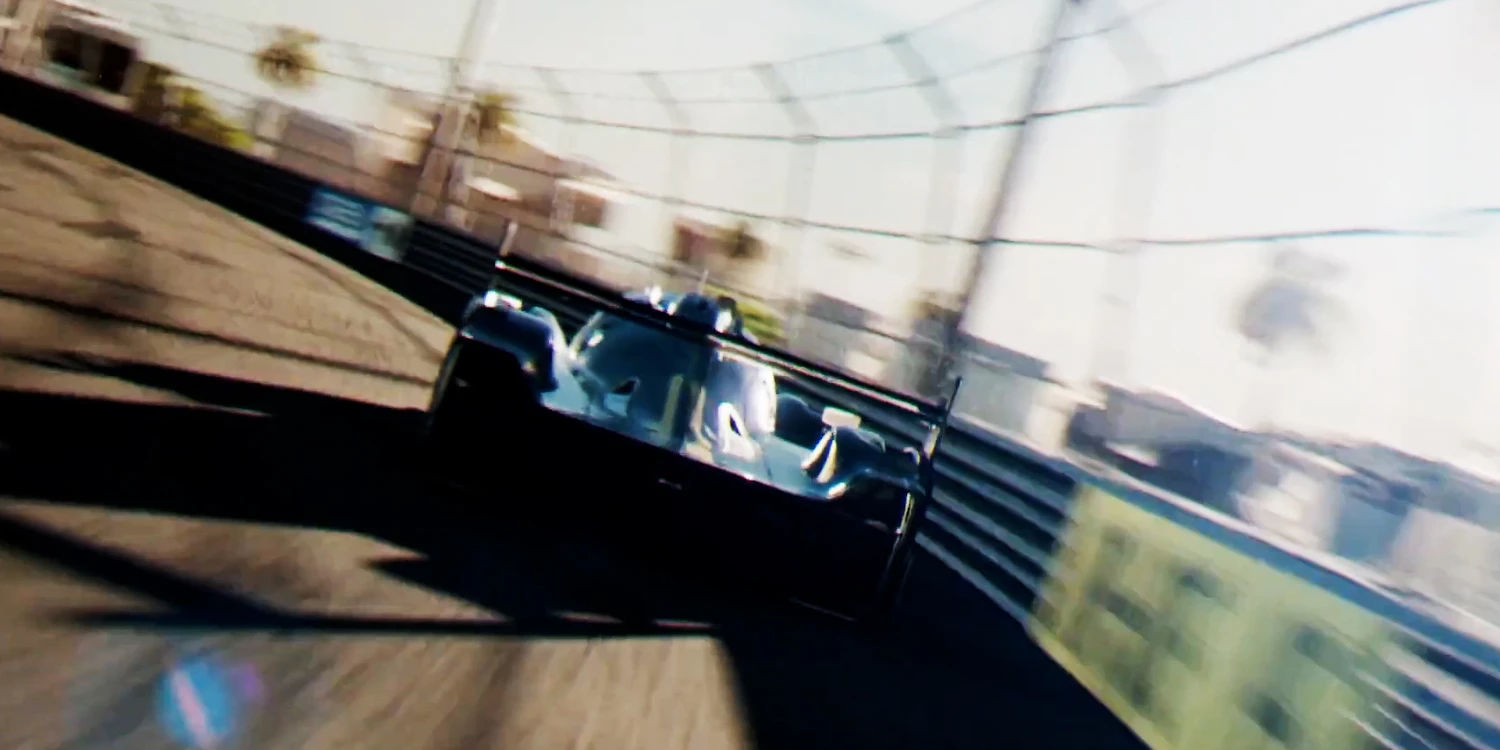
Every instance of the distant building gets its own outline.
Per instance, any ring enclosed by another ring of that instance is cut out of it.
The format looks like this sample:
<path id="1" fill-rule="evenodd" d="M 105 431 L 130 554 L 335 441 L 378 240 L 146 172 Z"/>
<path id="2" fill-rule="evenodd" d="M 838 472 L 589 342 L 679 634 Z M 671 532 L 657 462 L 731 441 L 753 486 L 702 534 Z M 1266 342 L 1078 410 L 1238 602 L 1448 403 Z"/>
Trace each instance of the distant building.
<path id="1" fill-rule="evenodd" d="M 1236 497 L 1264 439 L 1194 407 L 1172 395 L 1154 391 L 1135 391 L 1105 380 L 1094 384 L 1101 395 L 1101 403 L 1080 405 L 1067 428 L 1066 442 L 1069 448 L 1099 458 L 1144 481 L 1228 513 L 1235 514 Z"/>
<path id="2" fill-rule="evenodd" d="M 22 69 L 39 60 L 43 50 L 43 35 L 48 17 L 56 10 L 51 0 L 0 0 L 0 67 Z"/>
<path id="3" fill-rule="evenodd" d="M 956 371 L 963 379 L 954 410 L 965 418 L 1022 439 L 1038 449 L 1050 452 L 1062 449 L 1068 424 L 1076 410 L 1078 397 L 1073 390 L 1053 377 L 1050 362 L 969 334 L 959 336 L 959 355 Z M 902 358 L 912 366 L 926 366 L 931 360 L 921 340 L 913 336 L 913 356 Z"/>
<path id="4" fill-rule="evenodd" d="M 1069 445 L 1153 486 L 1238 519 L 1293 544 L 1372 564 L 1387 560 L 1413 507 L 1459 506 L 1468 509 L 1476 495 L 1457 488 L 1466 486 L 1446 467 L 1396 453 L 1385 446 L 1332 444 L 1286 435 L 1247 431 L 1166 394 L 1133 391 L 1105 382 L 1103 406 L 1081 408 L 1069 429 Z M 1488 490 L 1492 507 L 1495 489 Z"/>
<path id="5" fill-rule="evenodd" d="M 800 313 L 789 336 L 788 347 L 793 353 L 872 381 L 887 383 L 887 369 L 904 351 L 903 333 L 872 311 L 841 299 L 817 293 L 809 293 L 802 299 Z"/>
<path id="6" fill-rule="evenodd" d="M 424 144 L 432 125 L 434 103 L 431 99 L 408 91 L 391 90 L 382 101 L 368 134 L 375 163 L 371 170 L 375 178 L 373 195 L 379 199 L 395 205 L 405 206 L 409 204 L 416 188 L 424 155 Z"/>
<path id="7" fill-rule="evenodd" d="M 763 255 L 757 260 L 731 258 L 728 240 L 737 222 L 727 221 L 720 223 L 680 216 L 672 222 L 670 260 L 694 274 L 705 273 L 712 282 L 737 292 L 760 298 L 769 296 L 768 292 L 774 285 L 776 249 L 770 245 L 751 226 L 750 230 L 756 241 L 762 243 Z"/>
<path id="8" fill-rule="evenodd" d="M 508 128 L 509 138 L 484 147 L 480 158 L 471 159 L 467 167 L 467 176 L 486 178 L 511 187 L 523 195 L 550 194 L 556 180 L 583 175 L 608 177 L 594 167 L 573 161 L 539 143 L 532 135 L 518 128 Z M 392 90 L 382 99 L 373 124 L 374 138 L 379 144 L 376 150 L 388 161 L 416 166 L 422 160 L 440 102 L 437 97 L 404 90 Z"/>
<path id="9" fill-rule="evenodd" d="M 1103 396 L 1103 412 L 1097 420 L 1096 434 L 1111 443 L 1136 445 L 1148 450 L 1175 444 L 1195 444 L 1210 445 L 1233 452 L 1245 452 L 1255 439 L 1252 435 L 1222 418 L 1192 406 L 1185 401 L 1171 394 L 1152 390 L 1132 390 L 1114 382 L 1102 381 L 1095 384 Z"/>
<path id="10" fill-rule="evenodd" d="M 486 147 L 482 158 L 461 158 L 451 163 L 446 175 L 421 174 L 436 104 L 433 98 L 400 90 L 389 92 L 373 123 L 365 128 L 346 125 L 265 98 L 250 107 L 251 131 L 258 136 L 257 154 L 320 181 L 363 194 L 404 209 L 445 193 L 450 203 L 434 214 L 459 228 L 498 242 L 512 220 L 522 228 L 511 250 L 558 263 L 573 272 L 596 277 L 602 273 L 598 257 L 579 248 L 586 243 L 570 239 L 577 229 L 604 229 L 626 194 L 604 171 L 591 164 L 569 160 L 543 146 L 520 128 L 507 128 L 507 138 Z"/>
<path id="11" fill-rule="evenodd" d="M 948 393 L 923 393 L 926 374 L 936 358 L 938 333 L 934 324 L 920 322 L 905 331 L 898 321 L 885 320 L 872 311 L 837 298 L 815 293 L 806 296 L 788 345 L 795 353 L 839 368 L 901 391 L 929 398 L 947 397 Z M 968 420 L 1021 439 L 1044 451 L 1060 450 L 1077 400 L 1069 389 L 1051 378 L 1047 361 L 967 334 L 961 336 L 958 373 L 964 380 L 954 412 Z"/>
<path id="12" fill-rule="evenodd" d="M 673 272 L 661 242 L 641 244 L 639 235 L 631 235 L 631 227 L 640 228 L 641 211 L 648 211 L 647 221 L 656 220 L 661 213 L 628 186 L 596 171 L 580 169 L 580 176 L 557 182 L 558 200 L 553 212 L 560 230 L 558 252 L 586 253 L 594 258 L 598 268 L 596 279 L 618 288 L 637 288 L 665 283 Z"/>
<path id="13" fill-rule="evenodd" d="M 259 99 L 252 104 L 247 114 L 249 131 L 256 136 L 255 154 L 318 181 L 351 191 L 378 192 L 370 173 L 373 166 L 364 155 L 363 136 L 359 129 L 333 122 L 307 111 L 290 107 L 269 99 Z"/>
<path id="14" fill-rule="evenodd" d="M 549 260 L 582 275 L 597 277 L 602 273 L 599 259 L 567 238 L 573 227 L 597 228 L 608 227 L 621 195 L 608 174 L 594 165 L 565 157 L 520 128 L 507 128 L 507 137 L 480 147 L 481 153 L 472 158 L 458 158 L 444 174 L 422 174 L 423 160 L 439 103 L 436 98 L 413 92 L 392 90 L 383 101 L 372 129 L 372 150 L 378 165 L 374 168 L 385 200 L 402 205 L 412 205 L 414 196 L 420 213 L 437 211 L 433 200 L 445 193 L 450 202 L 439 211 L 445 220 L 483 237 L 498 241 L 511 220 L 520 226 L 512 251 Z"/>
<path id="15" fill-rule="evenodd" d="M 1076 392 L 1052 378 L 1050 363 L 1042 359 L 967 333 L 958 334 L 955 373 L 963 378 L 954 412 L 988 428 L 1019 438 L 1046 452 L 1060 450 L 1078 399 Z M 950 384 L 935 381 L 941 357 L 945 323 L 952 314 L 950 306 L 936 300 L 920 307 L 903 342 L 904 350 L 889 362 L 884 379 L 889 385 L 932 399 L 949 397 Z"/>
<path id="16" fill-rule="evenodd" d="M 0 65 L 16 67 L 35 38 L 34 27 L 40 3 L 35 0 L 28 2 L 24 0 L 0 0 Z"/>
<path id="17" fill-rule="evenodd" d="M 0 0 L 0 17 L 6 18 L 4 40 L 0 47 L 0 60 L 15 68 L 31 68 L 40 79 L 115 106 L 122 106 L 128 98 L 132 72 L 141 54 L 142 40 L 131 31 L 123 20 L 102 8 L 71 0 Z"/>

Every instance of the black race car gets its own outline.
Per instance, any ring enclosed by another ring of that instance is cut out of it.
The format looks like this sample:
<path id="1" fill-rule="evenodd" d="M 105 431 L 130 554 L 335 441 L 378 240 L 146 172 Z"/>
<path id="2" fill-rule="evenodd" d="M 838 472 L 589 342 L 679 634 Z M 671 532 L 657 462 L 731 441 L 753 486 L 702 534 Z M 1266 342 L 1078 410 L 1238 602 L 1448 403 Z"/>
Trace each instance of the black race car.
<path id="1" fill-rule="evenodd" d="M 893 609 L 903 588 L 933 491 L 933 459 L 947 421 L 947 408 L 901 397 L 759 345 L 746 333 L 734 300 L 697 293 L 670 294 L 655 290 L 613 298 L 500 263 L 499 276 L 544 286 L 558 298 L 582 300 L 598 311 L 570 338 L 553 312 L 494 289 L 470 302 L 435 384 L 423 432 L 445 475 L 478 470 L 486 476 L 479 484 L 498 493 L 524 486 L 530 503 L 554 503 L 591 516 L 605 514 L 621 530 L 645 528 L 679 539 L 695 539 L 730 559 L 750 562 L 750 576 L 809 607 L 853 621 L 879 620 Z M 860 416 L 836 408 L 818 409 L 784 385 L 794 379 L 829 386 L 905 412 L 928 427 L 923 445 L 906 445 L 861 426 Z"/>

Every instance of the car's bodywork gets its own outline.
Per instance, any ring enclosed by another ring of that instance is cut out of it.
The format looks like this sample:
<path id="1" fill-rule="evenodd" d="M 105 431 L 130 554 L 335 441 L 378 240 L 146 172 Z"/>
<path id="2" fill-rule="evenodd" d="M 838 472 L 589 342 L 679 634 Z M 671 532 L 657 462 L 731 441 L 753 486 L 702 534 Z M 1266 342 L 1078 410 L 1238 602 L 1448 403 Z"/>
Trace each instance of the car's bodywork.
<path id="1" fill-rule="evenodd" d="M 837 409 L 818 410 L 778 385 L 786 371 L 857 389 L 870 387 L 757 345 L 742 329 L 733 301 L 696 294 L 667 294 L 654 290 L 617 299 L 592 299 L 600 309 L 570 338 L 553 312 L 492 289 L 468 305 L 435 386 L 426 421 L 427 436 L 443 456 L 465 454 L 461 466 L 482 462 L 497 486 L 526 472 L 550 472 L 554 491 L 638 518 L 649 517 L 651 527 L 709 539 L 717 550 L 750 564 L 751 576 L 780 589 L 802 604 L 856 621 L 887 614 L 901 591 L 932 493 L 932 463 L 946 420 L 946 409 L 880 392 L 931 426 L 924 445 L 901 446 L 859 425 L 860 417 Z"/>

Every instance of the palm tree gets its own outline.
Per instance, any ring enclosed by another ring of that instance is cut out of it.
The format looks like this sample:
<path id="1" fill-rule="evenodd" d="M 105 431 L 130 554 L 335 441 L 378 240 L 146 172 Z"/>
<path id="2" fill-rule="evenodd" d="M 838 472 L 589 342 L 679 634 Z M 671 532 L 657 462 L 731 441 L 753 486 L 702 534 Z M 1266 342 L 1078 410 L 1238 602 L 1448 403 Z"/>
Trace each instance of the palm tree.
<path id="1" fill-rule="evenodd" d="M 17 67 L 31 74 L 45 58 L 46 48 L 41 34 L 50 24 L 52 15 L 59 11 L 53 4 L 35 0 L 29 2 L 10 3 L 10 17 L 16 30 L 5 33 L 0 39 L 0 64 Z"/>
<path id="2" fill-rule="evenodd" d="M 166 124 L 180 131 L 223 147 L 241 150 L 248 149 L 253 142 L 249 135 L 223 115 L 210 97 L 196 87 L 178 82 L 170 82 L 168 86 Z"/>
<path id="3" fill-rule="evenodd" d="M 320 67 L 313 49 L 322 39 L 313 32 L 287 26 L 276 27 L 270 41 L 253 55 L 253 64 L 258 77 L 282 95 L 305 92 L 317 84 Z M 266 144 L 273 150 L 285 120 L 285 105 L 277 100 L 259 114 L 252 126 L 256 142 Z"/>
<path id="4" fill-rule="evenodd" d="M 936 396 L 944 386 L 942 379 L 946 370 L 942 361 L 942 336 L 949 326 L 954 325 L 959 314 L 959 301 L 956 295 L 950 292 L 938 292 L 930 289 L 922 292 L 913 300 L 911 309 L 912 333 L 908 346 L 914 355 L 909 360 L 911 367 L 908 381 L 915 392 L 928 396 Z"/>
<path id="5" fill-rule="evenodd" d="M 765 259 L 767 248 L 765 242 L 755 235 L 753 228 L 748 221 L 741 219 L 723 232 L 721 239 L 725 257 L 733 263 L 751 263 Z"/>
<path id="6" fill-rule="evenodd" d="M 442 197 L 444 206 L 452 204 L 451 190 L 455 176 L 471 174 L 473 158 L 491 159 L 491 148 L 507 146 L 515 140 L 516 112 L 519 100 L 516 95 L 491 88 L 480 91 L 467 106 L 458 139 L 455 145 L 455 153 L 448 155 L 440 173 L 444 174 Z"/>
<path id="7" fill-rule="evenodd" d="M 1332 333 L 1346 316 L 1345 305 L 1328 291 L 1328 285 L 1345 275 L 1347 269 L 1339 263 L 1308 254 L 1296 247 L 1289 247 L 1274 253 L 1267 274 L 1249 292 L 1236 307 L 1234 324 L 1237 332 L 1251 347 L 1251 363 L 1260 371 L 1263 403 L 1251 410 L 1259 412 L 1262 429 L 1273 428 L 1271 373 L 1280 357 L 1298 349 L 1315 354 L 1326 354 L 1331 348 Z"/>
<path id="8" fill-rule="evenodd" d="M 491 89 L 479 92 L 470 108 L 466 121 L 466 128 L 469 135 L 478 145 L 509 144 L 514 138 L 513 129 L 516 125 L 516 111 L 520 101 L 514 94 Z"/>
<path id="9" fill-rule="evenodd" d="M 291 27 L 284 26 L 276 28 L 272 39 L 253 55 L 255 69 L 260 78 L 279 90 L 288 91 L 305 91 L 316 85 L 319 66 L 312 47 L 322 40 L 316 33 Z"/>

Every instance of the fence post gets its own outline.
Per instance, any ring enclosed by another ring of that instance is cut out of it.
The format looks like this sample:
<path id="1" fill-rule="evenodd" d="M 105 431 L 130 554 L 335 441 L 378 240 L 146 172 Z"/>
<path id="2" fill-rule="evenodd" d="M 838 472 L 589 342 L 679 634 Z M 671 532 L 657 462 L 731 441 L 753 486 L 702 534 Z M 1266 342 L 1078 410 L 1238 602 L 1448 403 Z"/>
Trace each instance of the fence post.
<path id="1" fill-rule="evenodd" d="M 423 145 L 422 154 L 409 201 L 410 211 L 413 215 L 428 218 L 439 218 L 447 193 L 447 184 L 438 183 L 436 196 L 432 195 L 428 184 L 434 182 L 434 177 L 446 175 L 448 162 L 452 159 L 456 138 L 454 131 L 458 128 L 462 117 L 462 108 L 458 101 L 458 81 L 461 66 L 458 60 L 448 60 L 449 83 L 438 97 L 432 117 L 432 121 Z"/>
<path id="2" fill-rule="evenodd" d="M 979 281 L 998 260 L 999 231 L 1011 205 L 1042 99 L 1051 80 L 1062 39 L 1062 32 L 1073 8 L 1081 5 L 1084 0 L 1056 0 L 1057 5 L 1045 46 L 1034 70 L 1015 141 L 1002 159 L 989 207 L 974 239 L 976 250 L 971 269 L 958 296 L 957 312 L 944 321 L 938 382 L 949 382 L 955 374 L 963 325 L 968 317 Z"/>
<path id="3" fill-rule="evenodd" d="M 666 113 L 671 124 L 668 148 L 668 174 L 662 202 L 662 223 L 666 230 L 666 245 L 671 248 L 676 240 L 676 222 L 682 203 L 684 177 L 687 161 L 683 153 L 684 141 L 693 135 L 690 119 L 659 73 L 653 72 L 640 72 L 644 84 Z M 674 256 L 666 265 L 668 278 L 681 272 Z"/>
<path id="4" fill-rule="evenodd" d="M 887 39 L 885 43 L 903 69 L 918 87 L 936 122 L 933 133 L 934 151 L 925 220 L 925 252 L 934 255 L 948 243 L 955 214 L 955 183 L 963 149 L 958 135 L 963 116 L 961 108 L 928 62 L 911 44 L 909 34 L 898 34 Z M 913 315 L 912 330 L 906 347 L 919 356 L 908 359 L 914 367 L 905 374 L 906 384 L 923 395 L 931 395 L 940 389 L 941 342 L 923 329 L 925 320 L 917 320 Z M 935 291 L 937 286 L 929 280 L 934 261 L 922 265 L 928 277 L 919 283 L 917 296 Z"/>
<path id="5" fill-rule="evenodd" d="M 410 203 L 412 214 L 444 218 L 448 202 L 452 163 L 462 135 L 467 112 L 462 100 L 464 92 L 472 88 L 475 63 L 483 55 L 484 47 L 496 30 L 502 0 L 475 0 L 455 58 L 449 61 L 449 75 L 424 146 L 422 162 Z M 441 178 L 435 207 L 422 190 L 433 174 Z M 435 155 L 439 164 L 433 165 Z"/>
<path id="6" fill-rule="evenodd" d="M 351 186 L 354 190 L 384 201 L 388 199 L 385 189 L 374 190 L 377 180 L 371 168 L 372 164 L 371 151 L 379 148 L 375 145 L 380 139 L 378 128 L 371 120 L 362 120 L 356 125 L 361 135 L 355 144 L 354 162 L 351 166 L 352 173 Z M 370 61 L 360 45 L 346 41 L 341 44 L 350 60 L 360 72 L 367 85 L 377 90 L 373 92 L 379 101 L 381 91 L 388 90 L 381 82 L 378 67 Z"/>
<path id="7" fill-rule="evenodd" d="M 755 70 L 770 97 L 780 106 L 792 130 L 793 159 L 788 169 L 787 200 L 779 246 L 779 265 L 778 284 L 781 288 L 784 323 L 783 332 L 788 347 L 800 327 L 802 312 L 800 283 L 801 277 L 795 250 L 805 241 L 806 226 L 812 193 L 811 186 L 816 171 L 817 135 L 815 121 L 806 107 L 787 83 L 773 63 L 758 65 Z"/>
<path id="8" fill-rule="evenodd" d="M 558 183 L 573 176 L 567 154 L 571 154 L 574 129 L 582 122 L 576 103 L 556 72 L 545 68 L 533 68 L 534 73 L 554 99 L 563 115 L 560 130 L 561 135 L 557 144 L 558 151 L 555 169 L 549 169 L 547 174 L 551 181 L 548 223 L 545 235 L 558 243 L 559 247 L 568 246 L 570 238 L 568 232 L 573 220 L 572 194 Z"/>
<path id="9" fill-rule="evenodd" d="M 1106 36 L 1117 58 L 1138 80 L 1137 104 L 1142 108 L 1134 128 L 1124 138 L 1128 164 L 1121 172 L 1115 199 L 1116 223 L 1119 239 L 1106 261 L 1104 298 L 1100 308 L 1094 350 L 1089 367 L 1089 377 L 1094 381 L 1114 375 L 1128 381 L 1131 349 L 1135 333 L 1136 297 L 1139 292 L 1140 271 L 1156 188 L 1154 169 L 1158 159 L 1162 90 L 1165 74 L 1163 65 L 1124 11 L 1119 11 L 1119 20 Z"/>

